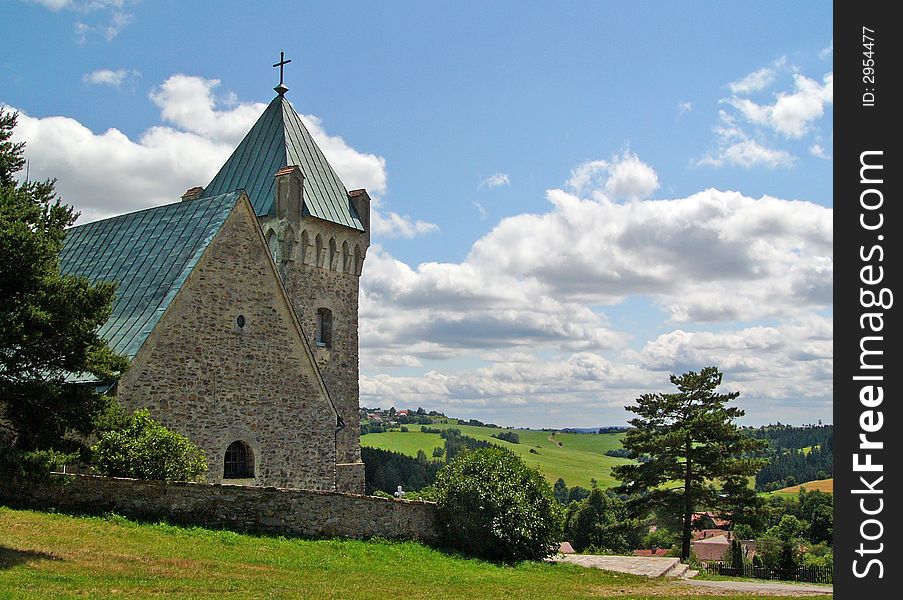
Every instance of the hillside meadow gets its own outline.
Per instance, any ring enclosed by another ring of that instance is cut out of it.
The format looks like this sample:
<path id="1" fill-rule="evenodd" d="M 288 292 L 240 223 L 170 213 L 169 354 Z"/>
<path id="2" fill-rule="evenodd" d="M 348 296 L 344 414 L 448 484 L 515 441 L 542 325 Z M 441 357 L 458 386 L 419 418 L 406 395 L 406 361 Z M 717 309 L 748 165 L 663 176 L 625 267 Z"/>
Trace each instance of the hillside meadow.
<path id="1" fill-rule="evenodd" d="M 452 556 L 420 544 L 376 541 L 286 539 L 159 524 L 142 524 L 119 517 L 79 517 L 0 508 L 0 599 L 136 598 L 221 599 L 287 598 L 321 599 L 432 598 L 600 599 L 697 598 L 714 595 L 741 600 L 755 596 L 705 589 L 695 590 L 686 584 L 669 580 L 653 580 L 570 565 L 542 563 L 497 564 Z"/>
<path id="2" fill-rule="evenodd" d="M 530 467 L 537 468 L 551 484 L 562 477 L 569 487 L 578 486 L 590 488 L 592 478 L 596 479 L 600 487 L 609 487 L 619 484 L 611 475 L 611 468 L 616 465 L 630 463 L 627 459 L 616 458 L 604 455 L 607 450 L 620 449 L 624 433 L 608 434 L 584 434 L 529 430 L 493 428 L 458 424 L 451 422 L 428 425 L 434 429 L 458 428 L 465 435 L 481 440 L 488 441 L 511 450 L 521 458 Z M 439 434 L 420 432 L 420 425 L 408 425 L 410 432 L 395 431 L 368 434 L 361 437 L 361 445 L 389 450 L 413 456 L 421 449 L 431 458 L 434 448 L 444 446 L 444 441 Z M 504 431 L 517 433 L 520 443 L 516 444 L 490 437 Z M 537 453 L 530 453 L 531 448 Z"/>

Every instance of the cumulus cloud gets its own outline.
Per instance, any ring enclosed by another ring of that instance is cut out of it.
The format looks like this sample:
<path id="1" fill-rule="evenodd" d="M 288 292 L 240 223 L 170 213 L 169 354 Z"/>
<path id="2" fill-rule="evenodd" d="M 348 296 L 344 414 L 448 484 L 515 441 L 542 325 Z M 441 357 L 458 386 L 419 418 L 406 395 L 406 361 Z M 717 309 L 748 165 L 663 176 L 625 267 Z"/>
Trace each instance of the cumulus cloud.
<path id="1" fill-rule="evenodd" d="M 361 361 L 364 368 L 386 354 L 425 364 L 469 357 L 518 357 L 519 366 L 459 374 L 437 369 L 430 377 L 387 376 L 370 379 L 361 392 L 377 405 L 382 394 L 436 394 L 438 388 L 449 401 L 481 401 L 498 396 L 562 402 L 578 393 L 566 377 L 553 378 L 561 392 L 543 394 L 535 380 L 503 383 L 516 370 L 539 374 L 549 352 L 571 366 L 568 357 L 623 353 L 626 359 L 613 364 L 612 371 L 623 374 L 591 387 L 596 391 L 617 385 L 635 391 L 678 364 L 662 359 L 666 339 L 647 348 L 642 355 L 632 355 L 625 349 L 631 336 L 605 317 L 604 309 L 640 295 L 657 304 L 663 322 L 716 323 L 772 319 L 792 324 L 832 305 L 832 210 L 812 203 L 765 197 L 757 199 L 712 189 L 675 200 L 638 200 L 622 204 L 555 189 L 547 193 L 552 206 L 546 213 L 509 216 L 474 244 L 464 262 L 408 265 L 375 245 L 368 254 L 361 290 Z M 739 369 L 753 360 L 747 356 L 729 363 Z M 765 338 L 765 334 L 752 328 L 738 335 Z M 570 179 L 579 179 L 592 167 L 577 168 Z M 825 344 L 810 349 L 821 357 Z M 785 335 L 782 326 L 774 326 L 778 336 Z M 784 343 L 789 361 L 792 343 Z M 813 373 L 823 373 L 823 361 Z M 689 358 L 717 358 L 712 354 Z"/>
<path id="2" fill-rule="evenodd" d="M 691 112 L 693 108 L 692 103 L 688 101 L 683 101 L 678 103 L 678 119 L 685 114 Z"/>
<path id="3" fill-rule="evenodd" d="M 80 223 L 174 201 L 189 187 L 208 182 L 263 111 L 266 104 L 237 101 L 232 94 L 216 95 L 220 80 L 175 74 L 153 89 L 149 98 L 158 107 L 163 124 L 149 128 L 133 140 L 114 127 L 102 133 L 94 133 L 76 120 L 60 116 L 36 118 L 21 109 L 6 107 L 20 112 L 19 124 L 15 132 L 15 140 L 26 142 L 31 176 L 35 178 L 57 178 L 57 192 L 82 213 Z M 387 190 L 387 174 L 384 158 L 375 154 L 357 151 L 341 137 L 328 133 L 316 115 L 300 115 L 311 134 L 343 181 L 349 189 L 366 188 L 374 198 L 372 224 L 375 234 L 387 237 L 410 237 L 436 231 L 436 224 L 383 210 L 379 199 Z M 114 85 L 129 76 L 129 72 L 97 71 L 85 76 L 90 83 Z"/>
<path id="4" fill-rule="evenodd" d="M 727 85 L 733 95 L 721 99 L 717 122 L 713 129 L 715 136 L 715 148 L 700 158 L 691 161 L 690 165 L 715 167 L 736 166 L 749 169 L 760 167 L 771 169 L 792 166 L 798 158 L 779 146 L 788 140 L 799 140 L 814 132 L 818 135 L 818 125 L 824 116 L 827 106 L 833 104 L 833 72 L 825 73 L 820 82 L 804 75 L 784 57 Z M 769 99 L 763 99 L 761 92 L 773 86 L 780 76 L 793 78 L 792 89 L 774 92 Z M 810 153 L 817 156 L 821 145 L 810 143 Z"/>
<path id="5" fill-rule="evenodd" d="M 613 156 L 610 161 L 602 160 L 586 161 L 573 169 L 566 185 L 577 193 L 590 192 L 597 198 L 620 199 L 631 200 L 648 197 L 659 187 L 657 175 L 651 167 L 639 159 L 636 154 L 628 152 Z"/>
<path id="6" fill-rule="evenodd" d="M 510 185 L 509 174 L 498 172 L 481 181 L 477 188 L 489 187 L 490 188 L 499 187 L 505 185 Z"/>
<path id="7" fill-rule="evenodd" d="M 820 51 L 818 55 L 823 60 L 833 55 L 833 38 L 829 44 L 830 45 Z"/>
<path id="8" fill-rule="evenodd" d="M 119 88 L 125 80 L 130 77 L 135 77 L 140 74 L 136 71 L 125 69 L 112 70 L 108 69 L 101 69 L 85 74 L 82 78 L 83 82 L 95 85 L 105 85 Z"/>
<path id="9" fill-rule="evenodd" d="M 758 104 L 748 99 L 733 97 L 725 101 L 735 107 L 746 119 L 752 123 L 769 127 L 788 138 L 798 139 L 809 132 L 812 123 L 824 115 L 825 105 L 833 103 L 833 73 L 826 73 L 821 83 L 797 73 L 794 77 L 795 92 L 789 93 L 779 93 L 773 104 Z"/>
<path id="10" fill-rule="evenodd" d="M 527 422 L 545 425 L 588 425 L 587 419 L 599 419 L 598 424 L 622 424 L 629 418 L 624 408 L 640 395 L 651 391 L 671 391 L 667 376 L 718 364 L 726 375 L 722 389 L 741 392 L 738 402 L 753 423 L 781 420 L 801 423 L 815 421 L 815 415 L 831 418 L 832 336 L 830 318 L 812 317 L 777 327 L 754 327 L 717 333 L 674 330 L 652 339 L 639 351 L 627 350 L 611 359 L 594 352 L 577 352 L 551 357 L 522 352 L 483 353 L 484 365 L 473 370 L 432 369 L 421 375 L 364 374 L 360 380 L 363 405 L 431 406 L 454 414 L 487 415 L 487 419 L 510 418 L 515 426 Z"/>

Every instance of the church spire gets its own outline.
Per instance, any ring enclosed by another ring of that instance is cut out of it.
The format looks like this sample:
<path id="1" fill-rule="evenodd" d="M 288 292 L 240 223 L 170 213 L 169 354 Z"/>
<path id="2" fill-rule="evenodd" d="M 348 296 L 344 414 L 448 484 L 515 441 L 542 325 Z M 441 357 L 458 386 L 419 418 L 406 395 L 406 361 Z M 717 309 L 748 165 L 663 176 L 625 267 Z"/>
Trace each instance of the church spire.
<path id="1" fill-rule="evenodd" d="M 287 92 L 289 88 L 284 85 L 284 74 L 283 70 L 285 65 L 291 62 L 291 59 L 287 60 L 284 59 L 284 51 L 280 51 L 280 61 L 274 64 L 273 63 L 273 67 L 279 67 L 280 71 L 280 78 L 279 83 L 274 89 L 281 97 Z"/>

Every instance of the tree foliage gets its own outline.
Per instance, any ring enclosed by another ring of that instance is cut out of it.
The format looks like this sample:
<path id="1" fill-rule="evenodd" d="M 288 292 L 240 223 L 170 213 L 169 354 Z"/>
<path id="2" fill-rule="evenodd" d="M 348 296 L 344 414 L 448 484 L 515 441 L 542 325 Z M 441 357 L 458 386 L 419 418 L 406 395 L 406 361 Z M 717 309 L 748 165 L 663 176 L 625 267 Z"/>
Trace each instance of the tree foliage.
<path id="1" fill-rule="evenodd" d="M 591 549 L 593 554 L 610 554 L 627 553 L 637 545 L 639 522 L 630 518 L 625 503 L 612 492 L 594 488 L 588 497 L 577 504 L 568 519 L 567 532 L 573 546 L 579 553 Z"/>
<path id="2" fill-rule="evenodd" d="M 104 381 L 115 379 L 127 366 L 126 360 L 114 354 L 95 332 L 109 316 L 116 286 L 107 282 L 93 285 L 83 278 L 60 274 L 59 259 L 66 228 L 76 220 L 77 214 L 55 196 L 53 181 L 16 181 L 15 175 L 24 165 L 24 144 L 10 142 L 18 114 L 0 110 L 0 323 L 0 420 L 0 439 L 20 451 L 53 450 L 68 452 L 84 448 L 77 439 L 92 432 L 94 418 L 109 402 L 96 392 L 94 386 L 72 383 L 72 375 L 78 374 Z"/>
<path id="3" fill-rule="evenodd" d="M 507 561 L 544 559 L 555 552 L 560 541 L 561 527 L 561 510 L 553 496 L 551 487 L 537 471 L 529 468 L 510 450 L 493 446 L 463 453 L 440 471 L 435 485 L 438 508 L 438 526 L 441 538 L 446 544 L 467 554 L 489 559 Z"/>
<path id="4" fill-rule="evenodd" d="M 135 411 L 122 428 L 106 432 L 92 448 L 94 468 L 103 475 L 141 479 L 169 481 L 202 481 L 207 472 L 207 461 L 203 451 L 186 437 L 171 431 L 152 419 L 146 409 Z"/>
<path id="5" fill-rule="evenodd" d="M 666 511 L 679 516 L 682 521 L 681 558 L 689 559 L 693 514 L 698 507 L 719 508 L 726 503 L 713 482 L 720 481 L 724 490 L 736 492 L 746 488 L 746 478 L 756 473 L 764 462 L 756 456 L 763 451 L 765 442 L 745 436 L 733 421 L 744 414 L 741 409 L 725 405 L 739 396 L 738 392 L 723 394 L 716 392 L 722 381 L 722 375 L 716 367 L 706 367 L 700 371 L 671 376 L 670 380 L 679 390 L 675 393 L 650 393 L 642 395 L 628 410 L 638 415 L 629 422 L 633 427 L 626 435 L 622 443 L 624 448 L 638 456 L 647 455 L 650 460 L 638 464 L 620 465 L 613 468 L 613 474 L 622 481 L 621 491 L 637 498 L 632 506 L 646 510 Z"/>
<path id="6" fill-rule="evenodd" d="M 371 495 L 380 490 L 392 494 L 400 484 L 405 491 L 413 491 L 422 489 L 434 483 L 438 472 L 442 466 L 441 462 L 428 460 L 425 456 L 418 458 L 411 457 L 400 453 L 376 448 L 361 447 L 362 462 L 365 466 L 365 483 L 366 493 Z"/>

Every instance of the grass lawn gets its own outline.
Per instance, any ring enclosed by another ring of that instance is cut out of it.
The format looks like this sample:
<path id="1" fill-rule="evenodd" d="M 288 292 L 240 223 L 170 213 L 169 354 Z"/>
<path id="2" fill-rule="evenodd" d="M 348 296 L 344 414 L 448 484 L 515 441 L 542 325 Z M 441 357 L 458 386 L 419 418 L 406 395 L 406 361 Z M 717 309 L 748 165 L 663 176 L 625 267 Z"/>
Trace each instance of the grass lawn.
<path id="1" fill-rule="evenodd" d="M 682 583 L 651 580 L 570 565 L 525 562 L 511 567 L 450 556 L 416 543 L 397 543 L 338 540 L 310 540 L 249 536 L 230 532 L 180 528 L 164 524 L 140 524 L 118 517 L 88 518 L 0 508 L 0 599 L 56 598 L 148 598 L 153 597 L 207 599 L 298 598 L 312 599 L 329 598 L 355 599 L 374 598 L 515 598 L 520 599 L 635 598 L 696 598 L 711 590 L 693 590 Z M 724 593 L 727 598 L 746 599 L 754 596 Z"/>
<path id="2" fill-rule="evenodd" d="M 612 466 L 631 462 L 625 459 L 610 457 L 604 454 L 606 450 L 621 448 L 621 440 L 624 434 L 592 434 L 556 433 L 551 441 L 551 432 L 535 430 L 519 430 L 501 429 L 455 424 L 452 419 L 451 423 L 428 425 L 434 429 L 459 428 L 463 434 L 474 438 L 488 441 L 512 450 L 530 466 L 538 468 L 549 482 L 554 483 L 560 476 L 570 488 L 579 485 L 589 489 L 592 477 L 596 479 L 600 487 L 609 487 L 619 484 L 609 473 Z M 381 448 L 415 456 L 418 450 L 423 449 L 431 458 L 433 448 L 444 444 L 439 434 L 423 434 L 419 425 L 408 425 L 410 432 L 391 432 L 368 434 L 361 437 L 362 446 Z M 512 431 L 519 436 L 520 444 L 514 444 L 490 437 L 503 431 Z M 532 447 L 538 454 L 530 453 Z"/>

